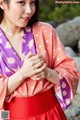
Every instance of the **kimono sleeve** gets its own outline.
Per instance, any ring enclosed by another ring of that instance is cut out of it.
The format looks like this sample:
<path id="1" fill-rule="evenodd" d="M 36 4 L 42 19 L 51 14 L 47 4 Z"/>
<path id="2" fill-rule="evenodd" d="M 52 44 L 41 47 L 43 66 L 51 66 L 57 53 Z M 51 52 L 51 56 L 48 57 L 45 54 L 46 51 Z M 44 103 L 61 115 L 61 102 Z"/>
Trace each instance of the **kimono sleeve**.
<path id="1" fill-rule="evenodd" d="M 4 102 L 6 95 L 7 88 L 8 82 L 8 77 L 3 77 L 0 72 L 0 110 L 4 109 L 3 108 Z"/>
<path id="2" fill-rule="evenodd" d="M 79 77 L 78 74 L 77 68 L 75 63 L 73 59 L 66 51 L 58 36 L 58 35 L 54 29 L 51 31 L 53 31 L 52 34 L 52 39 L 53 55 L 52 54 L 53 58 L 53 69 L 55 69 L 59 74 L 60 85 L 59 86 L 57 85 L 54 86 L 55 91 L 59 101 L 63 109 L 66 109 L 70 104 L 71 100 L 74 96 L 76 93 L 77 88 L 78 84 Z"/>

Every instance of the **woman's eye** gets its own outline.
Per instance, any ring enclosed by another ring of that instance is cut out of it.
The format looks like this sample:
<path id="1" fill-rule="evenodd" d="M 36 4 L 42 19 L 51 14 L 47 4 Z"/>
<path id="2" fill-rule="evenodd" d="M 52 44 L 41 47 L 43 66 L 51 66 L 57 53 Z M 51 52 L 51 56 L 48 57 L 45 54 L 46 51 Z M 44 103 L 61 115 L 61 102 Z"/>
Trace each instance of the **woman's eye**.
<path id="1" fill-rule="evenodd" d="M 33 5 L 35 5 L 35 0 L 30 3 Z"/>
<path id="2" fill-rule="evenodd" d="M 18 3 L 22 5 L 26 4 L 25 3 L 24 1 L 19 1 Z"/>

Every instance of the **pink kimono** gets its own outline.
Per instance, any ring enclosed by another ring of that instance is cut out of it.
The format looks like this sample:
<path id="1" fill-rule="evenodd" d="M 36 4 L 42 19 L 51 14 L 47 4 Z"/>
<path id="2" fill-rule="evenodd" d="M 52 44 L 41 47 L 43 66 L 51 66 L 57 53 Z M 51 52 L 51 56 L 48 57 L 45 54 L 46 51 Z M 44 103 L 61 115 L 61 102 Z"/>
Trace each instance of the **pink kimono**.
<path id="1" fill-rule="evenodd" d="M 47 90 L 53 87 L 55 89 L 55 93 L 61 105 L 65 110 L 70 104 L 71 99 L 73 98 L 76 92 L 78 84 L 78 75 L 76 66 L 74 60 L 69 56 L 61 42 L 54 28 L 50 25 L 46 23 L 39 22 L 35 24 L 34 24 L 32 28 L 24 30 L 24 35 L 22 39 L 22 46 L 23 44 L 22 53 L 24 57 L 29 51 L 30 51 L 41 54 L 44 59 L 44 60 L 49 68 L 56 70 L 59 74 L 60 86 L 57 85 L 52 83 L 45 79 L 43 81 L 43 79 L 39 81 L 32 80 L 31 78 L 27 78 L 12 94 L 6 97 L 7 86 L 8 82 L 8 78 L 13 74 L 22 66 L 23 62 L 24 61 L 21 61 L 15 50 L 14 50 L 9 42 L 6 37 L 3 31 L 0 28 L 0 78 L 0 110 L 4 110 L 4 101 L 10 102 L 13 97 L 30 97 Z M 27 43 L 26 39 L 27 37 L 30 41 Z"/>

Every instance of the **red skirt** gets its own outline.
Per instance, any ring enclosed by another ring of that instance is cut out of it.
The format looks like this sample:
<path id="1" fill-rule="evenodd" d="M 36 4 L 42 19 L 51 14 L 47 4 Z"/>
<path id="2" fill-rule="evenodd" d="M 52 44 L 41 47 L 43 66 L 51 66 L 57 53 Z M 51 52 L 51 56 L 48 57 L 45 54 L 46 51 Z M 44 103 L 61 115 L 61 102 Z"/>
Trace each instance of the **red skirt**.
<path id="1" fill-rule="evenodd" d="M 28 98 L 16 98 L 18 97 L 13 98 L 11 102 L 9 103 L 6 102 L 4 105 L 5 105 L 4 108 L 5 106 L 5 110 L 9 110 L 10 112 L 10 120 L 67 120 L 67 119 L 57 99 L 55 95 L 51 89 L 50 90 L 43 92 L 32 97 Z"/>

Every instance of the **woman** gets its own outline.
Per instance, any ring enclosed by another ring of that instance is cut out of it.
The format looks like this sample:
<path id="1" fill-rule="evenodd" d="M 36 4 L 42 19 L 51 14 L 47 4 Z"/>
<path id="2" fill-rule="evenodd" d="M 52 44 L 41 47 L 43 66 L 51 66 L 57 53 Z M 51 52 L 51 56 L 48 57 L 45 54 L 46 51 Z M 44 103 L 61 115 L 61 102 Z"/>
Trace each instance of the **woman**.
<path id="1" fill-rule="evenodd" d="M 59 100 L 61 104 L 61 106 L 65 109 L 70 104 L 70 100 L 72 99 L 76 92 L 78 81 L 78 75 L 76 67 L 73 59 L 68 55 L 63 46 L 55 30 L 50 25 L 46 23 L 38 22 L 39 8 L 39 0 L 0 0 L 0 78 L 0 102 L 1 118 L 7 118 L 7 120 L 10 116 L 10 120 L 66 120 L 66 117 L 58 101 Z"/>

